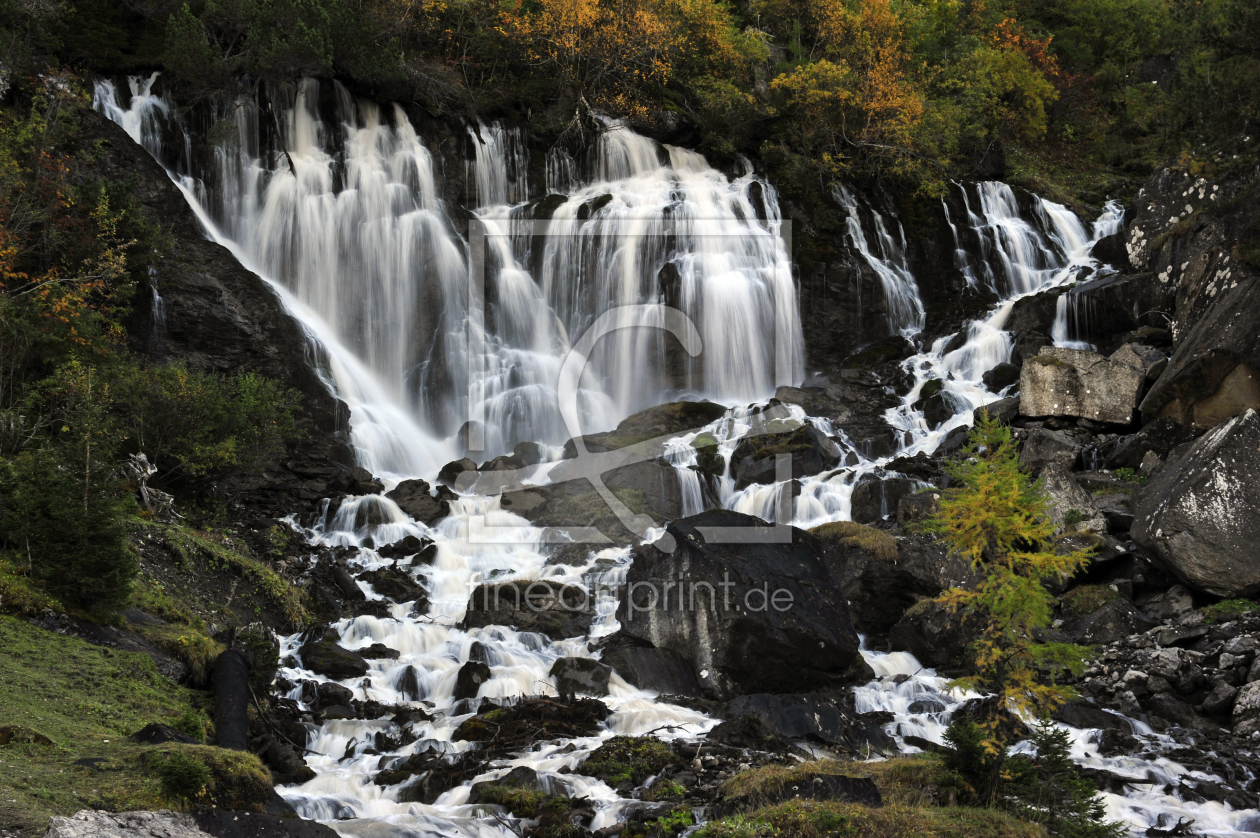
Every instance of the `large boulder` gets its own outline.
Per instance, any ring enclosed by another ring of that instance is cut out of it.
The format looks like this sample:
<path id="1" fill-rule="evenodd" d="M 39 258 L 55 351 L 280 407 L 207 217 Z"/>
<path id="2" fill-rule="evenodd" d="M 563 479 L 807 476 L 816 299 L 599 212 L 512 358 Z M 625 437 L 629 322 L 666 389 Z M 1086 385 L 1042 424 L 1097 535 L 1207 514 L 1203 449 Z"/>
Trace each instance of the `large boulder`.
<path id="1" fill-rule="evenodd" d="M 627 682 L 641 689 L 651 690 L 663 695 L 677 695 L 698 698 L 702 697 L 702 692 L 695 673 L 689 661 L 676 651 L 644 646 L 615 646 L 604 651 L 602 661 L 613 669 Z"/>
<path id="2" fill-rule="evenodd" d="M 1027 360 L 1022 368 L 1020 384 L 1021 412 L 1029 416 L 1057 416 L 1081 418 L 1103 423 L 1128 424 L 1132 421 L 1146 376 L 1145 369 L 1128 363 L 1130 354 L 1117 353 L 1110 358 L 1089 351 L 1047 346 L 1040 349 L 1037 355 Z"/>
<path id="3" fill-rule="evenodd" d="M 1260 556 L 1255 545 L 1260 544 L 1260 487 L 1255 480 L 1260 471 L 1260 416 L 1252 409 L 1227 421 L 1200 438 L 1186 453 L 1163 468 L 1140 495 L 1131 532 L 1133 538 L 1155 562 L 1190 587 L 1223 597 L 1249 596 L 1260 591 Z"/>
<path id="4" fill-rule="evenodd" d="M 1020 467 L 1037 472 L 1053 462 L 1071 469 L 1084 447 L 1066 432 L 1035 428 L 1027 431 L 1022 443 L 1020 455 Z"/>
<path id="5" fill-rule="evenodd" d="M 1105 464 L 1108 469 L 1128 468 L 1136 471 L 1148 453 L 1152 451 L 1162 458 L 1166 458 L 1172 450 L 1178 446 L 1192 442 L 1202 434 L 1201 430 L 1179 424 L 1171 418 L 1161 417 L 1150 422 L 1133 434 L 1120 437 Z"/>
<path id="6" fill-rule="evenodd" d="M 1048 500 L 1047 517 L 1055 526 L 1057 530 L 1074 529 L 1078 523 L 1093 531 L 1106 531 L 1106 521 L 1095 505 L 1093 496 L 1079 485 L 1067 468 L 1056 462 L 1045 467 L 1041 473 L 1042 488 Z"/>
<path id="7" fill-rule="evenodd" d="M 768 422 L 764 433 L 747 436 L 736 447 L 731 455 L 730 470 L 736 481 L 736 488 L 741 489 L 753 483 L 770 484 L 777 481 L 776 473 L 778 454 L 790 455 L 792 478 L 813 475 L 837 466 L 843 458 L 843 450 L 822 432 L 810 424 L 798 425 L 782 420 Z"/>
<path id="8" fill-rule="evenodd" d="M 1235 698 L 1232 711 L 1232 727 L 1235 735 L 1247 737 L 1260 730 L 1260 681 L 1254 681 L 1242 687 Z"/>
<path id="9" fill-rule="evenodd" d="M 849 683 L 866 675 L 840 581 L 830 573 L 821 542 L 807 532 L 787 527 L 772 529 L 762 520 L 726 510 L 714 510 L 669 524 L 668 539 L 636 547 L 616 614 L 626 638 L 677 652 L 691 663 L 706 694 L 719 699 L 747 692 L 802 692 Z"/>
<path id="10" fill-rule="evenodd" d="M 979 636 L 984 627 L 984 620 L 963 610 L 955 610 L 930 598 L 924 598 L 907 610 L 889 631 L 889 641 L 894 650 L 909 652 L 925 665 L 949 672 L 960 672 L 965 668 L 969 647 Z"/>
<path id="11" fill-rule="evenodd" d="M 449 514 L 449 502 L 457 496 L 444 485 L 438 485 L 436 495 L 431 493 L 429 484 L 419 479 L 404 480 L 385 496 L 394 501 L 402 511 L 415 520 L 428 525 L 432 525 Z"/>
<path id="12" fill-rule="evenodd" d="M 1074 642 L 1090 645 L 1098 645 L 1121 642 L 1131 635 L 1142 633 L 1154 627 L 1157 623 L 1140 612 L 1126 600 L 1118 598 L 1110 601 L 1089 615 L 1065 628 L 1065 633 Z"/>
<path id="13" fill-rule="evenodd" d="M 589 631 L 595 607 L 588 592 L 576 586 L 566 586 L 553 581 L 539 580 L 535 581 L 518 581 L 478 586 L 473 592 L 460 627 L 466 629 L 479 628 L 492 625 L 509 626 L 521 631 L 542 633 L 555 640 L 585 636 Z"/>
<path id="14" fill-rule="evenodd" d="M 467 699 L 475 698 L 478 694 L 482 685 L 493 678 L 491 668 L 484 662 L 471 660 L 464 663 L 458 671 L 454 691 L 454 697 L 457 701 Z"/>
<path id="15" fill-rule="evenodd" d="M 748 716 L 758 719 L 769 731 L 788 739 L 806 739 L 841 748 L 851 753 L 894 752 L 897 744 L 884 732 L 880 719 L 856 713 L 852 695 L 840 700 L 824 695 L 751 694 L 738 697 L 726 706 L 724 715 L 729 718 Z"/>
<path id="16" fill-rule="evenodd" d="M 371 667 L 364 657 L 339 645 L 340 637 L 336 630 L 329 628 L 319 638 L 307 640 L 297 651 L 304 667 L 334 680 L 342 680 L 365 675 Z"/>
<path id="17" fill-rule="evenodd" d="M 887 477 L 871 479 L 860 483 L 854 489 L 851 496 L 851 519 L 856 522 L 865 524 L 897 517 L 900 504 L 903 498 L 913 495 L 923 483 L 904 477 Z"/>
<path id="18" fill-rule="evenodd" d="M 609 666 L 591 658 L 577 657 L 563 657 L 556 660 L 549 672 L 549 676 L 555 679 L 557 691 L 560 696 L 570 700 L 578 695 L 603 696 L 608 694 L 610 677 L 612 670 Z"/>
<path id="19" fill-rule="evenodd" d="M 946 550 L 937 542 L 921 537 L 894 538 L 883 531 L 872 530 L 894 544 L 891 555 L 860 537 L 838 539 L 828 545 L 843 571 L 842 585 L 856 627 L 863 633 L 883 636 L 920 598 L 936 596 L 947 588 L 968 583 L 975 576 L 966 560 Z M 818 534 L 824 535 L 827 527 L 821 527 Z"/>

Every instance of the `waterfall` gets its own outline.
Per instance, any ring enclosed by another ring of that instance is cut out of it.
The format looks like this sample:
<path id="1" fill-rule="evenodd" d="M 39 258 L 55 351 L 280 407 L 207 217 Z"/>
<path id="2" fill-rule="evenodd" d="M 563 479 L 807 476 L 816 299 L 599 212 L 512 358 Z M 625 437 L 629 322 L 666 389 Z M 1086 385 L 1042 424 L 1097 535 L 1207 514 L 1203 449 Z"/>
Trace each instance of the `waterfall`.
<path id="1" fill-rule="evenodd" d="M 863 228 L 859 202 L 849 188 L 838 184 L 833 188 L 832 196 L 846 212 L 846 227 L 848 241 L 860 257 L 875 273 L 880 281 L 888 307 L 888 326 L 891 333 L 911 337 L 922 331 L 925 323 L 925 315 L 917 284 L 908 267 L 904 229 L 896 220 L 897 238 L 890 235 L 884 215 L 871 208 L 868 213 L 874 234 L 874 248 L 869 244 Z"/>
<path id="2" fill-rule="evenodd" d="M 546 187 L 571 190 L 547 220 L 535 221 L 518 206 L 530 196 L 527 148 L 520 130 L 497 123 L 468 126 L 469 174 L 476 193 L 474 216 L 483 232 L 485 277 L 469 274 L 475 261 L 451 220 L 430 153 L 402 108 L 357 99 L 333 82 L 333 105 L 322 107 L 318 80 L 271 87 L 265 104 L 249 98 L 215 112 L 215 121 L 233 129 L 214 146 L 210 170 L 176 177 L 215 237 L 229 244 L 244 263 L 288 293 L 309 331 L 339 346 L 332 354 L 350 381 L 333 373 L 329 381 L 351 406 L 352 435 L 363 464 L 387 476 L 428 475 L 460 453 L 457 432 L 473 417 L 486 427 L 484 457 L 508 451 L 520 441 L 560 444 L 571 436 L 557 405 L 556 379 L 564 356 L 587 327 L 611 308 L 663 301 L 683 310 L 698 328 L 704 345 L 697 357 L 686 356 L 656 328 L 619 328 L 598 343 L 578 393 L 584 432 L 606 430 L 634 411 L 685 395 L 733 404 L 763 399 L 803 377 L 803 343 L 792 276 L 774 190 L 751 173 L 731 180 L 693 152 L 656 143 L 610 120 L 583 167 L 562 151 L 548 154 Z M 110 82 L 97 83 L 96 105 L 175 172 L 163 153 L 175 131 L 182 146 L 190 143 L 150 79 L 132 79 L 133 94 L 125 109 Z M 486 315 L 468 309 L 472 292 L 485 293 Z"/>
<path id="3" fill-rule="evenodd" d="M 939 338 L 928 351 L 905 360 L 904 367 L 916 380 L 900 407 L 891 409 L 886 419 L 909 440 L 900 453 L 932 452 L 951 430 L 971 424 L 974 410 L 999 398 L 982 383 L 983 374 L 998 364 L 1009 361 L 1014 340 L 1002 328 L 1015 302 L 1021 297 L 1071 283 L 1084 271 L 1098 269 L 1099 265 L 1090 255 L 1091 246 L 1099 239 L 1114 232 L 1122 224 L 1123 210 L 1116 201 L 1108 204 L 1089 232 L 1067 207 L 1030 195 L 1035 225 L 1021 216 L 1015 191 L 1005 183 L 989 182 L 974 184 L 981 209 L 977 214 L 969 211 L 970 233 L 983 242 L 982 259 L 986 274 L 1001 278 L 1004 298 L 987 318 L 967 325 L 961 346 L 954 335 Z M 919 411 L 913 408 L 925 384 L 934 379 L 944 380 L 943 396 L 957 409 L 955 416 L 935 429 L 929 427 Z"/>
<path id="4" fill-rule="evenodd" d="M 527 149 L 517 128 L 497 123 L 467 128 L 471 154 L 464 166 L 486 248 L 484 325 L 468 295 L 472 253 L 450 216 L 430 152 L 402 109 L 356 100 L 335 84 L 331 117 L 318 107 L 317 85 L 309 81 L 271 91 L 271 110 L 250 101 L 216 115 L 232 135 L 213 147 L 209 171 L 193 171 L 191 144 L 170 101 L 154 94 L 153 77 L 132 80 L 125 107 L 112 84 L 98 83 L 95 104 L 163 163 L 210 236 L 266 279 L 306 330 L 319 373 L 350 406 L 354 445 L 365 466 L 388 478 L 429 473 L 457 454 L 454 437 L 473 398 L 485 419 L 489 445 L 505 448 L 516 439 L 553 440 L 566 431 L 555 402 L 555 381 L 565 353 L 591 323 L 616 307 L 665 299 L 692 317 L 705 343 L 704 353 L 690 358 L 648 328 L 627 328 L 608 335 L 589 360 L 578 400 L 585 431 L 607 427 L 638 407 L 683 394 L 721 399 L 734 406 L 707 428 L 725 467 L 708 496 L 696 472 L 695 432 L 668 443 L 665 457 L 679 476 L 685 515 L 711 502 L 804 527 L 849 517 L 854 486 L 891 460 L 864 457 L 837 427 L 792 405 L 759 406 L 778 384 L 798 382 L 803 367 L 799 320 L 775 192 L 751 173 L 728 179 L 691 151 L 659 145 L 610 122 L 585 160 L 553 149 L 543 163 L 550 215 L 532 218 Z M 616 631 L 615 604 L 603 586 L 623 584 L 631 558 L 629 547 L 600 549 L 578 566 L 550 563 L 543 532 L 490 497 L 466 495 L 434 527 L 415 522 L 385 496 L 350 497 L 307 528 L 288 520 L 313 549 L 342 548 L 353 573 L 403 567 L 429 596 L 428 612 L 418 616 L 410 603 L 383 605 L 382 616 L 346 617 L 330 627 L 350 650 L 383 643 L 399 656 L 371 660 L 367 675 L 340 684 L 381 705 L 426 706 L 432 717 L 405 724 L 382 719 L 333 719 L 309 727 L 308 760 L 317 777 L 279 791 L 305 817 L 331 821 L 342 836 L 408 835 L 512 838 L 521 824 L 490 818 L 468 799 L 471 782 L 497 779 L 516 764 L 536 769 L 543 784 L 586 799 L 595 813 L 590 829 L 610 828 L 639 803 L 576 771 L 594 748 L 614 735 L 702 738 L 717 720 L 633 687 L 613 673 L 606 702 L 613 714 L 591 736 L 543 744 L 496 764 L 428 804 L 406 802 L 404 787 L 375 784 L 381 771 L 418 752 L 456 756 L 472 747 L 452 735 L 484 699 L 556 694 L 549 667 L 561 657 L 597 657 L 588 642 Z M 1034 199 L 1021 218 L 1015 193 L 1001 183 L 960 187 L 967 220 L 948 218 L 958 252 L 979 241 L 967 281 L 1002 290 L 1003 302 L 951 347 L 948 337 L 906 363 L 916 385 L 888 419 L 906 439 L 899 453 L 933 450 L 945 433 L 970 421 L 970 409 L 991 399 L 979 376 L 1011 351 L 1002 324 L 1018 296 L 1066 284 L 1093 263 L 1090 244 L 1120 224 L 1120 210 L 1112 204 L 1089 234 L 1064 207 Z M 560 640 L 498 626 L 460 630 L 471 587 L 486 579 L 543 579 L 592 591 L 597 611 L 589 636 Z M 962 697 L 908 654 L 862 650 L 878 679 L 854 691 L 857 709 L 891 711 L 890 733 L 937 741 Z M 1089 731 L 1072 731 L 1076 761 L 1139 779 L 1130 796 L 1105 795 L 1109 814 L 1140 830 L 1168 813 L 1185 815 L 1214 830 L 1244 829 L 1256 814 L 1178 800 L 1160 789 L 1188 772 L 1169 759 L 1101 758 Z M 832 439 L 844 454 L 838 467 L 818 475 L 735 490 L 730 460 L 742 437 L 806 423 Z M 899 223 L 871 211 L 864 226 L 853 198 L 849 241 L 885 284 L 895 332 L 922 329 L 922 311 Z M 283 638 L 281 676 L 288 697 L 309 711 L 312 683 L 329 680 L 303 668 L 300 635 Z M 924 382 L 942 378 L 952 402 L 968 408 L 933 432 L 912 407 Z M 411 536 L 434 542 L 433 562 L 408 566 L 380 556 L 379 548 Z M 475 656 L 492 668 L 474 699 L 455 701 L 457 672 Z M 474 521 L 506 534 L 491 543 L 474 538 Z M 1151 730 L 1131 721 L 1133 732 L 1159 744 Z M 382 600 L 368 582 L 358 581 L 369 600 Z M 164 302 L 154 289 L 155 325 Z"/>

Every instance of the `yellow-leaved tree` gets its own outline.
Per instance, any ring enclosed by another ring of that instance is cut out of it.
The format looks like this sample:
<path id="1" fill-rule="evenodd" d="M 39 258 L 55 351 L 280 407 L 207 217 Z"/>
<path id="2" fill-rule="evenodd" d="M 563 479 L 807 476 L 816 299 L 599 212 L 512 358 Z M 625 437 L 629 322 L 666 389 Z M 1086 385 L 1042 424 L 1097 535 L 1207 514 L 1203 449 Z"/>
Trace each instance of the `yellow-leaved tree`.
<path id="1" fill-rule="evenodd" d="M 903 173 L 918 166 L 915 132 L 924 112 L 923 96 L 909 75 L 910 59 L 904 39 L 903 24 L 887 0 L 816 0 L 808 6 L 818 51 L 815 59 L 777 77 L 770 86 L 786 96 L 785 106 L 807 136 L 803 138 L 818 149 L 819 162 L 839 176 L 857 154 L 888 172 Z"/>
<path id="2" fill-rule="evenodd" d="M 1055 682 L 1063 671 L 1081 672 L 1086 648 L 1077 645 L 1044 639 L 1043 631 L 1049 627 L 1055 602 L 1045 583 L 1074 575 L 1089 562 L 1091 551 L 1058 552 L 1050 542 L 1056 527 L 1047 517 L 1048 501 L 1039 484 L 1019 467 L 1017 446 L 1010 429 L 983 413 L 978 418 L 959 456 L 945 466 L 954 484 L 943 494 L 940 510 L 927 527 L 970 563 L 981 579 L 974 588 L 953 588 L 943 592 L 937 601 L 949 607 L 964 610 L 980 619 L 983 628 L 972 648 L 974 674 L 956 680 L 954 686 L 998 696 L 1009 710 L 1022 716 L 1043 719 L 1074 695 L 1072 688 Z M 989 793 L 996 788 L 1006 744 L 997 718 L 983 725 L 986 748 L 995 758 Z"/>

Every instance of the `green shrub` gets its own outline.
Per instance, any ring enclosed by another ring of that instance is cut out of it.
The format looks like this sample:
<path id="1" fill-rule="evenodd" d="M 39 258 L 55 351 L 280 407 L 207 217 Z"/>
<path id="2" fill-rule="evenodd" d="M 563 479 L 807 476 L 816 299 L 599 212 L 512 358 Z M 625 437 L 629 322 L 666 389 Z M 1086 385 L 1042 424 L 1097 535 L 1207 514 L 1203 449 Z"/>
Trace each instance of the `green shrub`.
<path id="1" fill-rule="evenodd" d="M 254 754 L 209 746 L 187 744 L 167 746 L 146 754 L 146 765 L 158 775 L 168 796 L 191 801 L 196 800 L 229 810 L 259 812 L 270 798 L 273 788 L 270 774 Z"/>
<path id="2" fill-rule="evenodd" d="M 1115 476 L 1122 481 L 1132 483 L 1145 484 L 1149 478 L 1145 475 L 1141 474 L 1134 469 L 1125 467 L 1116 469 Z"/>
<path id="3" fill-rule="evenodd" d="M 300 436 L 293 417 L 300 400 L 299 394 L 253 372 L 227 377 L 173 363 L 147 368 L 129 367 L 121 371 L 115 386 L 115 411 L 136 449 L 144 452 L 159 469 L 158 481 L 215 478 L 231 471 L 256 472 L 283 452 L 285 443 Z"/>
<path id="4" fill-rule="evenodd" d="M 206 735 L 206 718 L 202 712 L 190 708 L 171 723 L 170 727 L 204 745 Z"/>
<path id="5" fill-rule="evenodd" d="M 206 764 L 192 756 L 175 750 L 154 761 L 153 769 L 159 778 L 164 795 L 170 798 L 191 801 L 199 799 L 206 793 L 211 777 L 210 769 Z"/>

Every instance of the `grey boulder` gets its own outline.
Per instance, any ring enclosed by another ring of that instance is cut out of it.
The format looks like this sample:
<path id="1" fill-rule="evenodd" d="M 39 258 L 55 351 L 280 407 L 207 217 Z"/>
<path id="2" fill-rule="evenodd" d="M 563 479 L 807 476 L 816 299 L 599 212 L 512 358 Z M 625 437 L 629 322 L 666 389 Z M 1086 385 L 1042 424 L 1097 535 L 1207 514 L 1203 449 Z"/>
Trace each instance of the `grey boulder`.
<path id="1" fill-rule="evenodd" d="M 1171 462 L 1162 469 L 1139 496 L 1131 536 L 1155 562 L 1190 587 L 1226 598 L 1249 596 L 1260 591 L 1260 556 L 1255 545 L 1260 544 L 1260 487 L 1255 480 L 1260 471 L 1260 415 L 1251 410 L 1220 425 L 1198 440 L 1185 455 Z"/>
<path id="2" fill-rule="evenodd" d="M 1133 352 L 1124 347 L 1110 358 L 1094 352 L 1056 347 L 1042 347 L 1037 356 L 1029 359 L 1022 368 L 1020 381 L 1021 413 L 1030 416 L 1054 416 L 1083 418 L 1102 423 L 1129 424 L 1133 419 L 1146 377 L 1146 369 L 1130 362 L 1141 363 Z"/>

